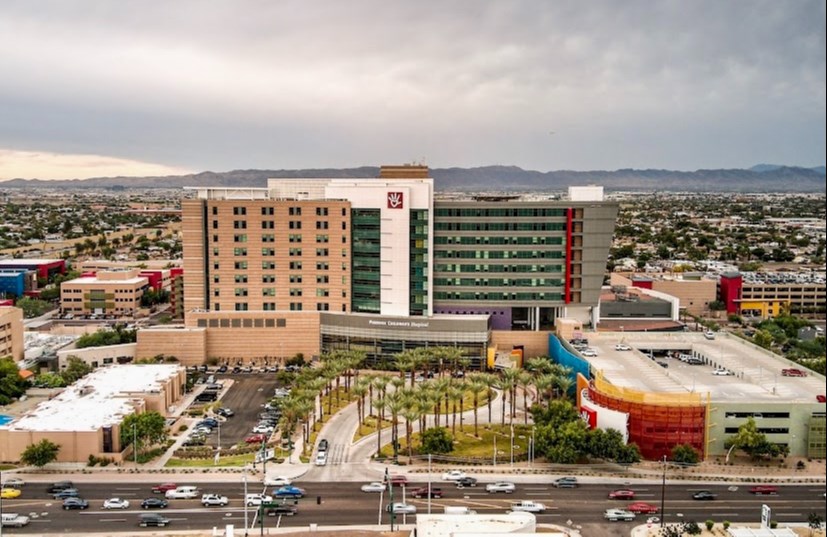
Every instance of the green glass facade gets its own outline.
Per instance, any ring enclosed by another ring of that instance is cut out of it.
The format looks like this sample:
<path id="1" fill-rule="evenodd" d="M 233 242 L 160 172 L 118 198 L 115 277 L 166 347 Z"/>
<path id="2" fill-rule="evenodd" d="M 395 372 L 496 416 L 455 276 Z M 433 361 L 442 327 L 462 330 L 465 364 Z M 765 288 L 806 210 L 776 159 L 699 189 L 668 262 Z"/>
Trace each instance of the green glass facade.
<path id="1" fill-rule="evenodd" d="M 351 209 L 351 254 L 352 258 L 351 291 L 351 311 L 362 313 L 380 313 L 380 289 L 381 222 L 379 209 Z"/>
<path id="2" fill-rule="evenodd" d="M 410 301 L 409 314 L 413 316 L 421 316 L 427 314 L 428 298 L 428 251 L 429 247 L 428 240 L 428 210 L 410 210 Z"/>

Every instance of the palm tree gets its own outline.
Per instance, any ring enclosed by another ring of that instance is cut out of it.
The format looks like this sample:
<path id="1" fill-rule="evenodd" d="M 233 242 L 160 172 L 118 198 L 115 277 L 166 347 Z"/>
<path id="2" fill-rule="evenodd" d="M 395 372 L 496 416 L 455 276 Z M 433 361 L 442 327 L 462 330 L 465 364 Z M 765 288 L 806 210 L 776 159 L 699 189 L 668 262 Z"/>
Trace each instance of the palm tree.
<path id="1" fill-rule="evenodd" d="M 569 376 L 560 376 L 556 378 L 556 387 L 560 394 L 561 398 L 568 399 L 569 392 L 575 383 L 573 379 Z"/>
<path id="2" fill-rule="evenodd" d="M 385 398 L 385 405 L 387 409 L 391 414 L 392 439 L 398 443 L 398 422 L 399 424 L 398 417 L 400 412 L 407 407 L 407 402 L 400 391 L 393 391 L 395 392 L 388 393 Z M 394 454 L 397 455 L 397 445 L 394 445 Z"/>
<path id="3" fill-rule="evenodd" d="M 425 383 L 425 384 L 418 386 L 414 393 L 415 401 L 420 413 L 420 432 L 424 432 L 427 427 L 427 416 L 433 410 L 436 399 L 431 387 L 431 383 Z"/>
<path id="4" fill-rule="evenodd" d="M 526 369 L 530 371 L 536 375 L 540 375 L 550 373 L 552 368 L 552 363 L 550 358 L 546 356 L 539 356 L 541 357 L 530 358 L 526 364 Z"/>
<path id="5" fill-rule="evenodd" d="M 422 414 L 412 394 L 410 394 L 404 398 L 403 407 L 401 411 L 402 416 L 405 420 L 405 428 L 407 448 L 407 454 L 409 458 L 412 456 L 412 441 L 413 423 L 417 421 Z"/>
<path id="6" fill-rule="evenodd" d="M 364 398 L 368 391 L 368 385 L 370 384 L 370 380 L 363 378 L 357 379 L 352 388 L 352 393 L 357 397 L 357 413 L 359 422 L 358 429 L 359 435 L 361 435 L 363 422 L 364 422 Z"/>
<path id="7" fill-rule="evenodd" d="M 518 374 L 517 382 L 523 392 L 524 421 L 524 424 L 528 425 L 528 398 L 529 392 L 528 388 L 532 385 L 534 378 L 530 372 L 523 370 Z"/>
<path id="8" fill-rule="evenodd" d="M 556 377 L 550 374 L 544 374 L 534 378 L 534 385 L 537 392 L 537 404 L 542 404 L 546 398 L 548 392 L 554 385 Z"/>
<path id="9" fill-rule="evenodd" d="M 464 383 L 456 382 L 450 385 L 446 393 L 447 400 L 450 400 L 451 404 L 452 418 L 452 435 L 456 437 L 457 406 L 457 403 L 462 400 L 464 393 Z M 446 413 L 447 411 L 447 405 L 446 407 Z"/>
<path id="10" fill-rule="evenodd" d="M 479 438 L 478 429 L 478 421 L 479 399 L 480 394 L 485 393 L 488 389 L 487 385 L 478 373 L 470 376 L 466 384 L 469 391 L 471 391 L 473 397 L 474 415 L 474 436 Z"/>
<path id="11" fill-rule="evenodd" d="M 490 393 L 495 388 L 499 386 L 499 378 L 495 375 L 488 373 L 484 373 L 479 376 L 479 378 L 486 386 Z M 488 412 L 488 424 L 492 423 L 492 406 L 494 397 L 490 394 L 487 402 Z"/>
<path id="12" fill-rule="evenodd" d="M 374 398 L 373 403 L 376 410 L 376 418 L 377 440 L 377 456 L 381 451 L 381 434 L 383 422 L 384 408 L 386 403 L 384 395 L 381 395 Z"/>
<path id="13" fill-rule="evenodd" d="M 435 395 L 434 402 L 435 426 L 440 427 L 440 419 L 442 399 L 444 398 L 451 383 L 449 378 L 439 378 L 430 384 Z M 447 403 L 446 405 L 446 425 L 447 423 Z"/>
<path id="14" fill-rule="evenodd" d="M 413 377 L 414 361 L 412 351 L 404 351 L 396 355 L 395 359 L 394 366 L 400 373 L 400 378 L 404 379 L 404 375 L 406 371 L 411 371 L 411 385 L 413 385 Z"/>
<path id="15" fill-rule="evenodd" d="M 505 423 L 506 403 L 505 396 L 507 392 L 510 400 L 509 403 L 509 411 L 510 423 L 513 423 L 514 411 L 514 393 L 516 389 L 517 381 L 521 370 L 510 368 L 502 371 L 499 383 L 499 387 L 503 390 L 503 397 L 502 408 L 503 412 L 502 421 L 503 426 Z"/>

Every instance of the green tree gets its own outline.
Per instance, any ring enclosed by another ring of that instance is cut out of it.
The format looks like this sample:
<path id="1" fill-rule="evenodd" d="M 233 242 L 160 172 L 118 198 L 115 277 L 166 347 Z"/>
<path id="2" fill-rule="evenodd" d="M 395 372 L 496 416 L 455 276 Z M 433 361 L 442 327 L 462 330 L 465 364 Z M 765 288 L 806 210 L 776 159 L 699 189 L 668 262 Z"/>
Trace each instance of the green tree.
<path id="1" fill-rule="evenodd" d="M 821 516 L 818 513 L 812 512 L 808 514 L 808 523 L 809 531 L 810 535 L 813 535 L 814 531 L 820 530 L 824 522 Z"/>
<path id="2" fill-rule="evenodd" d="M 121 424 L 120 431 L 121 446 L 124 447 L 137 442 L 135 449 L 140 451 L 146 446 L 160 444 L 166 441 L 168 435 L 165 418 L 157 412 L 153 411 L 149 411 L 138 414 L 131 414 L 125 417 Z"/>
<path id="3" fill-rule="evenodd" d="M 673 447 L 671 454 L 671 460 L 680 464 L 697 464 L 700 460 L 700 455 L 694 447 L 689 444 L 681 444 Z"/>
<path id="4" fill-rule="evenodd" d="M 54 388 L 65 387 L 66 383 L 62 376 L 56 373 L 50 372 L 45 372 L 37 376 L 35 381 L 35 385 L 39 387 Z"/>
<path id="5" fill-rule="evenodd" d="M 5 357 L 0 360 L 0 405 L 4 405 L 8 404 L 14 399 L 19 397 L 24 394 L 28 386 L 28 382 L 20 376 L 20 372 L 18 367 L 11 357 Z"/>
<path id="6" fill-rule="evenodd" d="M 37 443 L 28 445 L 21 454 L 21 461 L 25 464 L 35 466 L 40 468 L 56 460 L 61 446 L 46 439 L 44 439 Z"/>
<path id="7" fill-rule="evenodd" d="M 35 299 L 28 297 L 22 297 L 16 301 L 15 305 L 23 310 L 24 318 L 30 318 L 37 317 L 51 310 L 55 307 L 52 303 L 42 300 Z"/>
<path id="8" fill-rule="evenodd" d="M 423 432 L 421 436 L 421 444 L 420 451 L 425 454 L 437 454 L 448 453 L 453 450 L 453 441 L 450 433 L 447 428 L 439 427 L 432 427 Z"/>
<path id="9" fill-rule="evenodd" d="M 565 423 L 580 419 L 577 411 L 573 404 L 566 400 L 555 400 L 550 402 L 547 407 L 544 407 L 536 405 L 532 407 L 531 411 L 535 425 L 547 425 L 555 429 Z"/>
<path id="10" fill-rule="evenodd" d="M 749 417 L 747 422 L 739 426 L 737 433 L 729 438 L 725 442 L 725 448 L 730 449 L 739 449 L 754 459 L 765 456 L 773 457 L 785 454 L 785 450 L 778 446 L 769 442 L 765 434 L 760 432 L 753 417 Z"/>
<path id="11" fill-rule="evenodd" d="M 66 368 L 59 373 L 67 385 L 71 384 L 90 373 L 93 370 L 91 366 L 76 356 L 68 356 L 67 361 Z"/>
<path id="12" fill-rule="evenodd" d="M 577 419 L 563 424 L 557 428 L 550 425 L 544 425 L 537 428 L 536 432 L 537 452 L 544 456 L 549 462 L 569 464 L 576 463 L 588 450 L 588 426 L 581 420 Z"/>

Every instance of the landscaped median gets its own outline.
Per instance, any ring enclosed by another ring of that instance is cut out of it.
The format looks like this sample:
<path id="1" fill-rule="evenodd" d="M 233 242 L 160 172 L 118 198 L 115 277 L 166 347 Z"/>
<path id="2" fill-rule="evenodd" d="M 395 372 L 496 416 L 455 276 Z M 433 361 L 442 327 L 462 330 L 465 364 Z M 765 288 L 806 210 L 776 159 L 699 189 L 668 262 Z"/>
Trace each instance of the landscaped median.
<path id="1" fill-rule="evenodd" d="M 203 446 L 180 448 L 176 450 L 165 466 L 170 468 L 181 467 L 200 467 L 204 466 L 225 467 L 241 467 L 254 464 L 257 453 L 261 451 L 260 445 L 240 446 L 222 450 L 218 456 L 213 448 L 209 446 Z M 267 462 L 280 463 L 284 459 L 274 458 Z M 267 444 L 267 449 L 275 449 L 275 444 Z"/>

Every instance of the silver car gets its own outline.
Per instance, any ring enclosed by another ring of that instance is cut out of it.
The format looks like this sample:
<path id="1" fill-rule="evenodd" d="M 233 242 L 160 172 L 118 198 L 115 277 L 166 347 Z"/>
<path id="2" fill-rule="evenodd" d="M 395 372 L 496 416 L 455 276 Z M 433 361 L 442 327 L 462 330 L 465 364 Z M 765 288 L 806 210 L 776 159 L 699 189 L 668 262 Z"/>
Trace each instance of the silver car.
<path id="1" fill-rule="evenodd" d="M 490 493 L 504 492 L 508 494 L 513 493 L 516 489 L 515 484 L 510 482 L 494 482 L 486 485 L 486 491 Z"/>
<path id="2" fill-rule="evenodd" d="M 388 504 L 386 508 L 387 512 L 391 512 L 395 514 L 416 514 L 416 508 L 414 505 L 400 502 L 396 502 L 392 504 Z"/>

